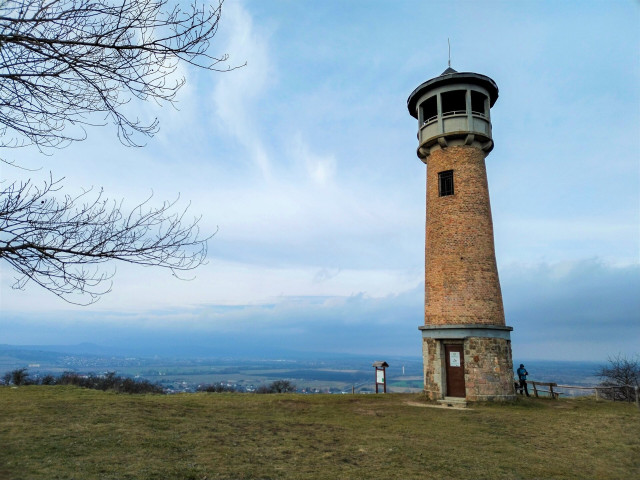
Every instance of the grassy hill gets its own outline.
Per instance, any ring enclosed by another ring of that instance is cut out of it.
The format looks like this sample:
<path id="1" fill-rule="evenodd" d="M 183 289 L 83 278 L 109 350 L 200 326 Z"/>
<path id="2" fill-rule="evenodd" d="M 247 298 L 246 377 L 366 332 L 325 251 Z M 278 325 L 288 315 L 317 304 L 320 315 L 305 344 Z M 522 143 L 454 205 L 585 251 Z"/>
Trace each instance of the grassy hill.
<path id="1" fill-rule="evenodd" d="M 633 404 L 598 402 L 591 398 L 558 400 L 522 399 L 512 404 L 481 404 L 465 410 L 429 408 L 419 395 L 405 394 L 373 395 L 301 395 L 201 394 L 132 396 L 68 387 L 28 386 L 16 388 L 0 387 L 0 480 L 9 479 L 331 479 L 554 478 L 626 479 L 640 477 L 640 412 Z"/>

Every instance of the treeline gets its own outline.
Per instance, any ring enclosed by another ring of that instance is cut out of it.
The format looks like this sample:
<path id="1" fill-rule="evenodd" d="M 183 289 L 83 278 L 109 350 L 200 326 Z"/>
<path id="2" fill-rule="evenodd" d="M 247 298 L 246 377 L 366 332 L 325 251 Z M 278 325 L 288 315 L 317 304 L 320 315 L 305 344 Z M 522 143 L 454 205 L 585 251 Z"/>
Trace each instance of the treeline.
<path id="1" fill-rule="evenodd" d="M 27 369 L 23 368 L 6 373 L 2 378 L 4 385 L 22 386 L 27 385 L 70 385 L 97 390 L 110 391 L 114 391 L 119 393 L 140 394 L 145 394 L 150 393 L 157 394 L 161 394 L 165 393 L 163 388 L 146 380 L 140 380 L 116 375 L 115 372 L 109 372 L 104 375 L 98 375 L 92 374 L 86 375 L 82 375 L 72 372 L 65 372 L 59 376 L 47 375 L 42 377 L 34 378 L 30 377 Z"/>
<path id="2" fill-rule="evenodd" d="M 119 376 L 112 372 L 100 375 L 93 374 L 83 375 L 73 372 L 65 372 L 59 376 L 47 375 L 35 378 L 31 377 L 26 368 L 20 368 L 7 373 L 2 377 L 2 382 L 5 386 L 48 385 L 69 385 L 98 390 L 132 394 L 162 394 L 166 393 L 161 386 L 148 381 Z M 296 385 L 287 380 L 277 380 L 268 385 L 261 385 L 254 392 L 260 394 L 283 393 L 296 393 Z M 198 386 L 198 392 L 220 393 L 227 392 L 242 392 L 232 386 L 221 383 Z"/>
<path id="3" fill-rule="evenodd" d="M 260 385 L 253 393 L 261 394 L 284 393 L 296 393 L 296 385 L 287 380 L 277 380 L 268 385 Z M 197 391 L 202 392 L 214 393 L 235 392 L 243 392 L 234 387 L 223 383 L 218 383 L 214 384 L 204 385 L 198 387 Z"/>

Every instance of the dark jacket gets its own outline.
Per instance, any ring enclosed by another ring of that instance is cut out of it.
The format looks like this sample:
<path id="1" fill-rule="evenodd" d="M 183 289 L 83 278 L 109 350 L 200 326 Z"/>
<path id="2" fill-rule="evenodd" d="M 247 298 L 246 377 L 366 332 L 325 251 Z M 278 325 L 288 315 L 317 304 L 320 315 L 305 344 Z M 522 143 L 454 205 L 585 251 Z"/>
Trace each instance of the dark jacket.
<path id="1" fill-rule="evenodd" d="M 520 381 L 525 381 L 528 374 L 527 370 L 525 368 L 521 367 L 517 369 L 517 373 Z"/>

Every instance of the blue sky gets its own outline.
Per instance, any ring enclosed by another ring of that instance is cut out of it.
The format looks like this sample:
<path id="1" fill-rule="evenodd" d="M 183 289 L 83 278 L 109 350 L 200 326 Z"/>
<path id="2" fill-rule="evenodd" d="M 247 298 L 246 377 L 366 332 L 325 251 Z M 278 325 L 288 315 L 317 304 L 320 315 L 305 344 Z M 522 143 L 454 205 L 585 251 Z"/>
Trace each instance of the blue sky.
<path id="1" fill-rule="evenodd" d="M 129 106 L 143 118 L 159 117 L 162 130 L 141 149 L 119 146 L 112 127 L 90 129 L 88 140 L 44 156 L 35 151 L 20 151 L 20 161 L 41 170 L 30 174 L 31 178 L 64 177 L 68 193 L 87 186 L 102 187 L 111 198 L 124 198 L 132 206 L 152 193 L 158 202 L 178 195 L 209 231 L 219 230 L 209 245 L 209 261 L 191 281 L 177 281 L 169 272 L 118 264 L 112 292 L 90 307 L 74 307 L 32 284 L 22 291 L 11 290 L 12 271 L 0 264 L 0 343 L 43 344 L 93 342 L 105 345 L 204 345 L 214 351 L 307 351 L 363 353 L 375 355 L 420 355 L 419 325 L 423 324 L 425 167 L 415 155 L 417 123 L 407 112 L 406 100 L 413 88 L 447 68 L 447 38 L 451 38 L 451 64 L 456 70 L 480 72 L 496 80 L 501 94 L 492 111 L 495 148 L 487 159 L 497 257 L 508 325 L 513 326 L 514 359 L 604 360 L 609 354 L 640 354 L 640 28 L 640 6 L 634 1 L 588 2 L 493 2 L 225 0 L 221 28 L 212 46 L 212 53 L 229 53 L 231 66 L 248 62 L 244 68 L 223 74 L 183 69 L 188 82 L 179 97 L 179 110 L 145 103 Z M 24 175 L 3 165 L 3 178 Z"/>

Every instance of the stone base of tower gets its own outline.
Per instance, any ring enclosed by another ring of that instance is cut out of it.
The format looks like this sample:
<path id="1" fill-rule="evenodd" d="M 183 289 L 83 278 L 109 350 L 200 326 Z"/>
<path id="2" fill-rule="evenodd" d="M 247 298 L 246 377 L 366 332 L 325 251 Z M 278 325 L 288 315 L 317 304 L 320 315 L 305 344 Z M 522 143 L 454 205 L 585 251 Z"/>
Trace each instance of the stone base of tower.
<path id="1" fill-rule="evenodd" d="M 516 399 L 514 380 L 510 335 L 511 327 L 467 325 L 457 326 L 421 326 L 423 337 L 424 391 L 431 400 L 438 400 L 448 397 L 459 397 L 471 401 L 507 401 Z"/>

